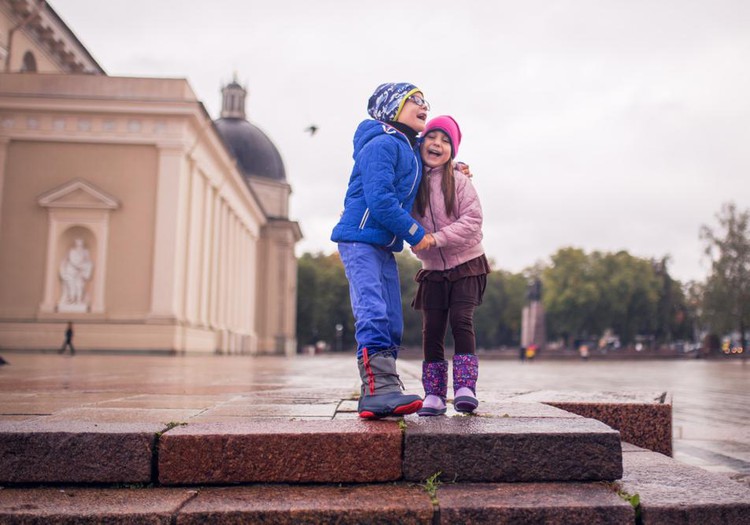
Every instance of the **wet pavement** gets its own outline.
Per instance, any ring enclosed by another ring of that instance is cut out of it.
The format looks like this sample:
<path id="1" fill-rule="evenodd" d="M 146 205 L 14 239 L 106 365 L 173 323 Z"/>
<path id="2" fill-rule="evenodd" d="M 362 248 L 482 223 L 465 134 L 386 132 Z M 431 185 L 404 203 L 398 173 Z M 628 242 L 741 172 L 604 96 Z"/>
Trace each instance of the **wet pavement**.
<path id="1" fill-rule="evenodd" d="M 26 421 L 38 418 L 54 421 L 81 421 L 107 423 L 236 422 L 250 418 L 329 419 L 342 410 L 342 399 L 350 399 L 359 391 L 355 360 L 347 356 L 302 356 L 297 358 L 224 356 L 197 356 L 177 357 L 130 355 L 68 355 L 3 353 L 10 365 L 0 367 L 0 421 Z M 750 366 L 738 361 L 550 361 L 527 362 L 481 359 L 479 396 L 484 402 L 538 390 L 623 393 L 664 391 L 673 394 L 674 457 L 679 461 L 725 475 L 750 486 Z M 420 392 L 420 362 L 402 359 L 400 369 L 408 391 Z"/>

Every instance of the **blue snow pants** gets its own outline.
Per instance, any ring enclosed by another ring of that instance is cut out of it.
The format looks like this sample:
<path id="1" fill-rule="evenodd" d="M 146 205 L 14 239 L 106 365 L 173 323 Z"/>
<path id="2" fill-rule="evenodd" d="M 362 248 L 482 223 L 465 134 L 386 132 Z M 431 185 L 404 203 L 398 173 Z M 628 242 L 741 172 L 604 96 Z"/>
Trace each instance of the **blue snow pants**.
<path id="1" fill-rule="evenodd" d="M 403 318 L 398 267 L 392 251 L 370 244 L 353 242 L 340 242 L 338 248 L 349 284 L 351 305 L 355 321 L 355 336 L 357 343 L 357 358 L 362 358 L 362 349 L 366 347 L 370 355 L 383 351 L 392 351 L 395 357 L 401 342 L 403 331 Z"/>

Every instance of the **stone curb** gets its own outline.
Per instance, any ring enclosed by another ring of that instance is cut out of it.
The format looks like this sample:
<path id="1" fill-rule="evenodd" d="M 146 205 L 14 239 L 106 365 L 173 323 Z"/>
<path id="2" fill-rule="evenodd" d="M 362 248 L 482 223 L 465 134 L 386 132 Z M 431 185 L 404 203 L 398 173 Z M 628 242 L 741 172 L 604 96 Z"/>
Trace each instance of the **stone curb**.
<path id="1" fill-rule="evenodd" d="M 622 480 L 615 484 L 625 493 L 632 495 L 638 494 L 640 501 L 640 512 L 644 525 L 655 523 L 666 525 L 701 524 L 750 524 L 750 489 L 721 475 L 709 472 L 701 468 L 683 464 L 664 455 L 629 445 L 623 455 L 625 471 Z"/>
<path id="2" fill-rule="evenodd" d="M 422 418 L 408 423 L 404 441 L 404 479 L 411 481 L 423 480 L 439 472 L 442 480 L 463 481 L 517 482 L 564 481 L 612 481 L 622 477 L 622 457 L 619 433 L 594 419 L 574 418 L 510 418 L 454 417 L 450 418 Z"/>
<path id="3" fill-rule="evenodd" d="M 395 422 L 331 421 L 311 421 L 257 420 L 235 424 L 193 424 L 173 429 L 160 438 L 158 465 L 160 483 L 166 485 L 220 484 L 259 482 L 361 482 L 393 481 L 402 477 L 402 438 L 400 429 Z"/>
<path id="4" fill-rule="evenodd" d="M 99 424 L 80 422 L 54 422 L 30 421 L 16 423 L 0 421 L 0 483 L 150 483 L 152 479 L 152 463 L 156 447 L 156 433 L 165 427 L 160 424 Z"/>

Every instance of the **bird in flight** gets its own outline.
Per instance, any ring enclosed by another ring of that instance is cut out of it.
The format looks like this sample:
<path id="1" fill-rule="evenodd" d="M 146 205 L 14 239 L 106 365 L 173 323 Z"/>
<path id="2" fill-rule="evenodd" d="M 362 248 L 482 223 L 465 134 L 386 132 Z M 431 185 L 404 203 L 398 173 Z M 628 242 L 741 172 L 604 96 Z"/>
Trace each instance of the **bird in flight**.
<path id="1" fill-rule="evenodd" d="M 317 132 L 318 128 L 316 125 L 313 124 L 311 125 L 305 129 L 305 131 L 310 133 L 310 136 L 312 136 Z"/>

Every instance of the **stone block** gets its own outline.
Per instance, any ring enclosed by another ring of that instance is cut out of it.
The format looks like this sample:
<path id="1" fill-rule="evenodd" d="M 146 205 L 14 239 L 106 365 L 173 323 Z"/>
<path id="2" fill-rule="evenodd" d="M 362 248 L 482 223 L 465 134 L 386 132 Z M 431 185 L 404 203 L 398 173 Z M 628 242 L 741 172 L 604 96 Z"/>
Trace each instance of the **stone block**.
<path id="1" fill-rule="evenodd" d="M 540 391 L 522 396 L 518 399 L 541 402 L 588 418 L 592 418 L 602 422 L 621 432 L 622 440 L 653 451 L 672 456 L 672 395 L 662 392 L 574 392 Z"/>
<path id="2" fill-rule="evenodd" d="M 235 523 L 312 524 L 332 523 L 341 524 L 431 524 L 433 519 L 433 506 L 427 493 L 420 487 L 401 484 L 386 484 L 382 485 L 324 486 L 259 485 L 244 487 L 206 489 L 180 511 L 176 525 L 201 525 L 207 523 Z"/>
<path id="3" fill-rule="evenodd" d="M 482 523 L 524 525 L 546 524 L 551 525 L 584 524 L 589 525 L 631 525 L 635 522 L 634 508 L 623 500 L 607 485 L 595 483 L 527 483 L 517 484 L 501 483 L 497 484 L 448 484 L 440 486 L 437 492 L 440 510 L 440 522 L 447 524 L 469 524 Z"/>
<path id="4" fill-rule="evenodd" d="M 395 421 L 367 422 L 352 420 L 296 421 L 255 419 L 239 423 L 198 423 L 176 428 L 162 435 L 159 444 L 159 481 L 165 485 L 188 484 L 224 484 L 254 482 L 369 482 L 398 480 L 402 475 L 402 433 Z"/>
<path id="5" fill-rule="evenodd" d="M 626 494 L 639 494 L 642 517 L 644 525 L 656 524 L 665 525 L 745 525 L 750 523 L 750 489 L 722 475 L 709 472 L 701 468 L 683 464 L 665 455 L 643 450 L 623 453 L 624 473 L 622 480 L 618 484 Z"/>
<path id="6" fill-rule="evenodd" d="M 41 489 L 5 489 L 0 491 L 0 523 L 11 524 L 71 524 L 92 525 L 105 523 L 109 525 L 169 525 L 180 507 L 197 493 L 193 490 L 179 489 L 113 489 L 69 488 L 61 489 L 43 488 Z"/>
<path id="7" fill-rule="evenodd" d="M 78 422 L 49 422 L 42 419 L 21 422 L 0 422 L 0 483 L 151 483 L 152 462 L 157 432 L 164 429 L 164 425 L 131 423 L 125 424 Z"/>
<path id="8" fill-rule="evenodd" d="M 406 480 L 421 481 L 441 471 L 443 480 L 524 482 L 541 481 L 597 481 L 618 479 L 622 473 L 622 463 L 619 433 L 598 421 L 581 418 L 494 418 L 461 416 L 457 417 L 424 418 L 408 421 L 404 443 L 404 476 Z"/>

